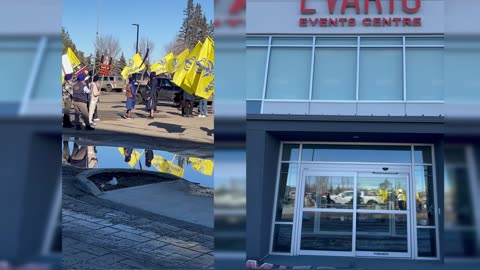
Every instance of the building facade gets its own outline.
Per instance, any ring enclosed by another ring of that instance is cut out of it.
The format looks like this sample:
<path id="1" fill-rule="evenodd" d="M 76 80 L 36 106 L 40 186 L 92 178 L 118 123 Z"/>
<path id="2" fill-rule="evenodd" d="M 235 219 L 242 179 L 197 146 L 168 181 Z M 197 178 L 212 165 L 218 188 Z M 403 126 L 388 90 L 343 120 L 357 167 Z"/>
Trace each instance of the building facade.
<path id="1" fill-rule="evenodd" d="M 466 248 L 472 254 L 478 254 L 478 233 L 473 229 L 448 239 L 443 232 L 454 227 L 462 208 L 468 212 L 470 229 L 478 225 L 478 215 L 473 208 L 478 190 L 475 173 L 466 181 L 454 163 L 449 163 L 454 151 L 470 152 L 471 161 L 470 172 L 479 171 L 474 165 L 478 151 L 476 133 L 469 137 L 470 148 L 460 139 L 458 146 L 449 146 L 461 133 L 449 134 L 446 117 L 448 112 L 459 115 L 466 108 L 475 108 L 479 95 L 474 91 L 480 82 L 474 76 L 464 79 L 480 62 L 477 43 L 458 39 L 460 35 L 477 36 L 480 30 L 458 15 L 468 16 L 471 6 L 440 0 L 426 0 L 404 1 L 252 0 L 247 3 L 247 259 L 272 261 L 305 256 L 384 259 L 388 258 L 442 262 L 451 252 L 464 257 L 468 251 L 449 250 L 450 242 Z M 468 206 L 459 207 L 459 189 L 455 188 L 460 180 L 469 185 Z M 457 48 L 472 47 L 469 53 Z M 470 0 L 469 4 L 480 7 L 479 3 Z"/>
<path id="2" fill-rule="evenodd" d="M 2 81 L 3 86 L 0 92 L 0 126 L 2 133 L 0 147 L 4 153 L 0 167 L 0 211 L 2 218 L 0 225 L 0 260 L 4 260 L 17 264 L 36 262 L 47 262 L 61 269 L 61 169 L 60 165 L 61 147 L 61 86 L 60 71 L 62 50 L 61 31 L 61 0 L 36 1 L 32 0 L 5 1 L 0 12 L 0 21 L 3 26 L 0 31 L 0 50 Z"/>

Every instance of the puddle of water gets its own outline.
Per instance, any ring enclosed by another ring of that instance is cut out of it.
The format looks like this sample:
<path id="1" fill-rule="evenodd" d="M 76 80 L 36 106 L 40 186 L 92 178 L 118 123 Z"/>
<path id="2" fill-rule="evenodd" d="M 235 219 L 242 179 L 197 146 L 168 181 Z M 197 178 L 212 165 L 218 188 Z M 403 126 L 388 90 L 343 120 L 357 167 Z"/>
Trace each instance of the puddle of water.
<path id="1" fill-rule="evenodd" d="M 213 172 L 214 162 L 211 160 L 176 155 L 172 153 L 164 151 L 151 149 L 145 149 L 104 146 L 93 146 L 81 144 L 70 141 L 63 141 L 63 154 L 62 158 L 66 163 L 66 157 L 70 156 L 69 163 L 70 165 L 83 168 L 94 168 L 109 169 L 113 168 L 132 169 L 136 169 L 168 173 L 181 177 L 193 183 L 198 183 L 202 186 L 206 187 L 213 188 Z M 149 160 L 150 166 L 147 166 Z"/>

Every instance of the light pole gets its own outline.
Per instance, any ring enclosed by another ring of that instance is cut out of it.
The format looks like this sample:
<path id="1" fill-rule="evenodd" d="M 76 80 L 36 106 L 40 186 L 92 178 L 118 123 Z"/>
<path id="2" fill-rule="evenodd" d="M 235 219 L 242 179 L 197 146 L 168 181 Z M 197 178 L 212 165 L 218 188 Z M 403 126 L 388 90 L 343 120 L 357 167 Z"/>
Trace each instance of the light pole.
<path id="1" fill-rule="evenodd" d="M 138 53 L 138 46 L 139 32 L 139 24 L 132 24 L 132 25 L 137 27 L 137 32 L 136 47 L 136 53 Z"/>

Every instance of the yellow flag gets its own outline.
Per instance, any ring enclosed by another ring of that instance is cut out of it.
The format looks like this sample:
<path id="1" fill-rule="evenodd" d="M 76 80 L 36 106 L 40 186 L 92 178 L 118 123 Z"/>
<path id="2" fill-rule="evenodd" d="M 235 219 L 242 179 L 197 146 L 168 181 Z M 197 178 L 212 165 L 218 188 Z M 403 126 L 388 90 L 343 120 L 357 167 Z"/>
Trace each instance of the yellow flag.
<path id="1" fill-rule="evenodd" d="M 80 62 L 71 48 L 69 48 L 71 47 L 67 48 L 67 54 L 70 62 L 73 68 L 78 67 L 76 66 L 80 65 Z"/>
<path id="2" fill-rule="evenodd" d="M 185 50 L 174 58 L 168 67 L 169 71 L 169 72 L 173 73 L 174 72 L 178 69 L 188 56 L 190 52 L 189 49 L 185 49 Z"/>
<path id="3" fill-rule="evenodd" d="M 211 160 L 202 159 L 198 158 L 191 157 L 187 160 L 192 163 L 192 169 L 193 169 L 203 174 L 211 176 L 213 173 L 214 162 Z"/>
<path id="4" fill-rule="evenodd" d="M 140 55 L 139 52 L 132 57 L 124 68 L 121 73 L 122 78 L 125 80 L 127 80 L 129 75 L 137 73 L 145 69 L 147 65 L 143 64 L 142 65 L 143 60 Z"/>
<path id="5" fill-rule="evenodd" d="M 202 70 L 200 75 L 196 83 L 192 85 L 192 89 L 195 89 L 194 95 L 207 99 L 213 94 L 214 90 L 214 41 L 207 37 L 200 53 L 197 59 L 197 64 Z"/>
<path id="6" fill-rule="evenodd" d="M 194 63 L 192 63 L 190 68 L 181 86 L 186 86 L 187 89 L 192 89 L 193 87 L 198 81 L 202 72 L 203 67 L 209 66 L 213 73 L 213 71 L 213 61 L 207 62 L 209 61 L 207 57 L 211 54 L 213 60 L 213 42 L 208 36 L 199 51 Z M 195 91 L 194 88 L 191 92 L 192 95 Z M 212 73 L 212 79 L 213 75 Z"/>
<path id="7" fill-rule="evenodd" d="M 173 78 L 173 82 L 184 90 L 190 93 L 192 93 L 191 88 L 186 85 L 183 84 L 185 78 L 191 69 L 193 73 L 197 72 L 196 71 L 196 58 L 202 46 L 202 44 L 199 40 L 196 45 L 190 53 L 186 59 L 177 70 Z M 190 74 L 192 76 L 195 74 Z"/>
<path id="8" fill-rule="evenodd" d="M 129 67 L 127 66 L 122 70 L 121 75 L 124 80 L 127 80 L 128 79 L 128 75 Z"/>
<path id="9" fill-rule="evenodd" d="M 151 163 L 158 171 L 174 175 L 178 177 L 183 177 L 184 173 L 184 169 L 181 167 L 177 165 L 173 164 L 173 162 L 166 160 L 162 157 L 158 155 L 154 155 L 154 157 Z"/>
<path id="10" fill-rule="evenodd" d="M 157 75 L 162 74 L 168 72 L 168 65 L 173 61 L 174 57 L 173 53 L 169 53 L 169 54 L 162 58 L 159 62 L 155 63 L 150 66 L 150 72 L 155 72 Z"/>
<path id="11" fill-rule="evenodd" d="M 141 154 L 141 153 L 136 150 L 133 150 L 132 152 L 130 161 L 127 163 L 132 167 L 134 167 L 136 163 L 140 160 Z M 122 156 L 125 156 L 124 148 L 120 147 L 118 149 Z"/>

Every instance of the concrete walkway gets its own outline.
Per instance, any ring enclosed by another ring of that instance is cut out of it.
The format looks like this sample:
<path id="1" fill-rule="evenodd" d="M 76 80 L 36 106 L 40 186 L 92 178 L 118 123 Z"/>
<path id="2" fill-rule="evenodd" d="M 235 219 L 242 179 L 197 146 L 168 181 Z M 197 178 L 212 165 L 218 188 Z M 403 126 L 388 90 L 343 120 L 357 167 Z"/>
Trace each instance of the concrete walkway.
<path id="1" fill-rule="evenodd" d="M 81 201 L 67 195 L 63 195 L 62 227 L 64 269 L 79 269 L 83 270 L 90 269 L 213 269 L 214 258 L 212 253 L 213 247 L 213 236 L 185 228 L 177 224 L 170 224 L 136 214 L 129 213 L 124 211 Z"/>
<path id="2" fill-rule="evenodd" d="M 165 269 L 213 269 L 214 260 L 213 253 L 214 242 L 213 229 L 174 219 L 88 195 L 78 190 L 73 184 L 76 175 L 85 170 L 69 166 L 62 166 L 62 187 L 63 191 L 62 212 L 62 244 L 64 269 Z"/>
<path id="3" fill-rule="evenodd" d="M 161 183 L 158 183 L 110 191 L 100 196 L 100 198 L 123 204 L 164 216 L 212 228 L 214 224 L 213 220 L 213 196 L 203 196 L 193 195 L 188 192 L 188 188 L 185 180 L 180 180 Z"/>

